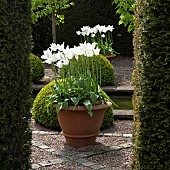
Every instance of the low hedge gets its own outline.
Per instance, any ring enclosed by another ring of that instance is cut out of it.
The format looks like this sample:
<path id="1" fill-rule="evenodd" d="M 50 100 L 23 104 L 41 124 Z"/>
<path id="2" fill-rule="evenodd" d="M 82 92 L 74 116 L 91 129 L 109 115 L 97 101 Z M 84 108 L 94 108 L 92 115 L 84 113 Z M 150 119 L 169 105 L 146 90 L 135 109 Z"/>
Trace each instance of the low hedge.
<path id="1" fill-rule="evenodd" d="M 48 103 L 48 96 L 52 94 L 52 90 L 51 85 L 52 87 L 55 83 L 55 81 L 52 81 L 43 88 L 40 91 L 36 97 L 33 103 L 32 112 L 32 118 L 36 120 L 35 121 L 41 124 L 46 127 L 58 130 L 61 130 L 60 126 L 58 122 L 57 114 L 55 111 L 55 109 L 52 110 L 52 113 L 47 113 Z M 113 116 L 112 107 L 109 107 L 105 113 L 104 119 L 102 124 L 101 129 L 105 129 L 111 125 L 112 125 L 113 121 Z"/>

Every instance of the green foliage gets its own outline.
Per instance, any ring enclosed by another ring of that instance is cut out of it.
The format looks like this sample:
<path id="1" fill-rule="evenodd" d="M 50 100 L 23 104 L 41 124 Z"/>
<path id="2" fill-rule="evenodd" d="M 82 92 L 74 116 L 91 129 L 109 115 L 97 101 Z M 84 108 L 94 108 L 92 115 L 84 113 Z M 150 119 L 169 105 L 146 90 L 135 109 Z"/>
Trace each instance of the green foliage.
<path id="1" fill-rule="evenodd" d="M 36 97 L 33 103 L 32 112 L 32 116 L 35 121 L 45 126 L 46 127 L 54 128 L 58 130 L 60 130 L 60 127 L 58 121 L 57 115 L 54 108 L 49 115 L 47 112 L 48 108 L 48 98 L 52 93 L 52 88 L 51 88 L 55 83 L 55 81 L 52 81 L 40 90 L 40 91 Z"/>
<path id="2" fill-rule="evenodd" d="M 134 0 L 113 0 L 113 3 L 117 4 L 117 9 L 116 13 L 120 14 L 120 16 L 119 25 L 124 24 L 125 27 L 128 26 L 128 32 L 130 32 L 134 30 L 134 9 L 135 7 Z"/>
<path id="3" fill-rule="evenodd" d="M 50 105 L 54 105 L 53 104 L 56 100 L 57 102 L 56 112 L 59 113 L 59 112 L 62 108 L 67 109 L 69 105 L 70 106 L 84 105 L 87 109 L 88 113 L 92 118 L 93 114 L 92 107 L 93 106 L 97 104 L 105 104 L 108 99 L 103 93 L 101 89 L 98 85 L 97 81 L 95 81 L 90 73 L 86 73 L 88 74 L 85 76 L 74 77 L 69 75 L 69 76 L 63 79 L 60 79 L 60 81 L 56 81 L 56 83 L 54 87 L 53 86 L 53 90 L 52 94 L 49 99 L 50 103 Z"/>
<path id="4" fill-rule="evenodd" d="M 112 33 L 114 28 L 110 25 L 106 26 L 104 25 L 100 26 L 99 24 L 92 28 L 88 26 L 83 26 L 80 31 L 76 31 L 77 35 L 80 35 L 81 39 L 84 44 L 84 42 L 91 43 L 97 43 L 97 46 L 100 50 L 100 54 L 104 55 L 105 56 L 115 56 L 117 54 L 113 48 L 113 37 Z"/>
<path id="5" fill-rule="evenodd" d="M 39 81 L 39 80 L 43 78 L 44 74 L 44 65 L 40 58 L 31 53 L 29 57 L 30 57 L 31 74 L 31 81 L 35 83 Z"/>
<path id="6" fill-rule="evenodd" d="M 36 97 L 33 103 L 32 112 L 32 116 L 35 120 L 37 122 L 47 127 L 53 128 L 59 130 L 61 129 L 58 122 L 57 113 L 56 113 L 55 109 L 50 110 L 50 113 L 47 113 L 48 107 L 48 95 L 49 97 L 52 93 L 52 86 L 56 85 L 55 84 L 55 81 L 52 81 L 43 88 L 40 91 Z M 104 129 L 110 126 L 113 122 L 113 115 L 111 107 L 109 107 L 105 114 L 101 129 L 102 128 Z"/>
<path id="7" fill-rule="evenodd" d="M 59 10 L 66 9 L 70 7 L 74 3 L 70 3 L 69 0 L 58 0 L 60 1 L 52 0 L 32 0 L 32 21 L 34 24 L 39 21 L 38 20 L 38 19 L 43 17 L 46 16 L 50 16 L 48 15 L 52 14 L 53 9 L 54 7 L 54 12 L 57 13 L 58 11 Z M 57 15 L 56 13 L 56 24 L 59 25 L 60 23 L 64 23 L 64 15 Z"/>
<path id="8" fill-rule="evenodd" d="M 169 169 L 170 165 L 169 153 L 170 147 L 169 141 L 170 141 L 169 133 L 170 111 L 169 102 L 170 104 L 170 88 L 169 84 L 170 80 L 170 52 L 169 39 L 170 21 L 167 17 L 170 11 L 169 0 L 162 1 L 160 0 L 151 1 L 149 0 L 144 1 L 142 0 L 138 0 L 135 5 L 136 5 L 135 21 L 134 42 L 135 67 L 134 72 L 134 77 L 135 89 L 133 98 L 134 112 L 134 116 L 135 124 L 134 122 L 133 143 L 133 151 L 134 155 L 133 162 L 133 169 L 138 170 L 152 170 L 157 169 L 162 170 Z"/>
<path id="9" fill-rule="evenodd" d="M 26 170 L 31 169 L 30 157 L 31 153 L 31 132 L 29 127 L 31 115 L 30 111 L 31 105 L 31 94 L 30 71 L 30 63 L 29 56 L 31 49 L 31 5 L 30 1 L 20 0 L 10 1 L 12 0 L 1 0 L 0 3 L 0 45 L 0 170 Z"/>
<path id="10" fill-rule="evenodd" d="M 101 78 L 101 86 L 109 85 L 113 85 L 114 83 L 114 70 L 112 65 L 108 59 L 102 55 L 98 55 L 100 56 L 94 56 L 89 58 L 89 62 L 84 62 L 85 58 L 84 57 L 80 57 L 77 63 L 77 59 L 74 58 L 71 60 L 70 61 L 71 64 L 69 65 L 67 66 L 63 66 L 60 73 L 65 72 L 69 69 L 70 65 L 72 66 L 72 68 L 73 72 L 70 74 L 74 75 L 77 73 L 75 72 L 79 72 L 83 71 L 83 69 L 79 70 L 76 69 L 81 68 L 87 68 L 89 66 L 90 71 L 93 72 L 95 73 L 93 74 L 98 74 L 96 73 L 100 70 L 97 69 L 101 69 L 101 75 L 102 76 L 98 75 L 98 81 L 99 83 Z M 98 68 L 99 65 L 101 65 L 101 68 Z M 61 76 L 62 78 L 62 73 Z M 93 61 L 93 65 L 92 63 Z"/>

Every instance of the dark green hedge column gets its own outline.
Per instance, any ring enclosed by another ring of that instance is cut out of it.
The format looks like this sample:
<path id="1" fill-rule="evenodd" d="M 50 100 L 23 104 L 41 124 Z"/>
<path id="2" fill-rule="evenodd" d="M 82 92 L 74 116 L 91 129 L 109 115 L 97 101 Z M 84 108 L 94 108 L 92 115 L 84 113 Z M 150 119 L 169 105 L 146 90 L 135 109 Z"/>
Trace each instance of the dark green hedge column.
<path id="1" fill-rule="evenodd" d="M 134 110 L 134 116 L 133 147 L 133 169 L 138 170 L 168 170 L 170 167 L 170 120 L 170 21 L 169 17 L 170 5 L 170 0 L 136 0 L 135 22 L 134 43 L 135 69 L 134 73 L 135 83 L 135 89 L 133 98 Z"/>
<path id="2" fill-rule="evenodd" d="M 29 127 L 31 102 L 30 94 L 31 90 L 30 81 L 30 69 L 29 56 L 31 48 L 31 42 L 30 44 L 31 36 L 31 0 L 0 0 L 0 170 L 28 170 L 30 167 L 30 157 L 31 149 L 30 151 L 31 139 L 31 132 Z"/>

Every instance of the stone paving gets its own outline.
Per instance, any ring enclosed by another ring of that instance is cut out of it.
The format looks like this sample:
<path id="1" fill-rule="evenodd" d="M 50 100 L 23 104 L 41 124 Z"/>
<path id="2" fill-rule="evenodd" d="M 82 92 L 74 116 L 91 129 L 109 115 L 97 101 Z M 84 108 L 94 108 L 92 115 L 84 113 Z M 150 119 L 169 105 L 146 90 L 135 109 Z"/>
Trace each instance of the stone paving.
<path id="1" fill-rule="evenodd" d="M 125 143 L 114 146 L 116 145 L 114 145 L 107 148 L 104 148 L 100 150 L 96 150 L 88 152 L 82 152 L 84 153 L 79 152 L 73 155 L 70 155 L 70 153 L 62 151 L 57 150 L 46 145 L 39 141 L 34 141 L 33 139 L 32 144 L 33 146 L 46 151 L 55 156 L 56 156 L 56 159 L 47 160 L 40 162 L 39 162 L 32 164 L 32 169 L 38 169 L 42 167 L 50 166 L 55 165 L 59 165 L 66 162 L 73 161 L 74 161 L 80 165 L 82 165 L 93 170 L 105 169 L 106 167 L 103 166 L 97 163 L 89 161 L 85 158 L 88 158 L 92 156 L 97 155 L 103 154 L 109 152 L 113 152 L 122 149 L 130 148 L 131 147 L 131 143 Z M 101 133 L 97 136 L 112 137 L 119 137 L 132 138 L 132 134 L 126 134 L 108 133 Z M 47 135 L 58 135 L 62 134 L 58 132 L 39 131 L 34 131 L 31 133 L 36 134 Z"/>

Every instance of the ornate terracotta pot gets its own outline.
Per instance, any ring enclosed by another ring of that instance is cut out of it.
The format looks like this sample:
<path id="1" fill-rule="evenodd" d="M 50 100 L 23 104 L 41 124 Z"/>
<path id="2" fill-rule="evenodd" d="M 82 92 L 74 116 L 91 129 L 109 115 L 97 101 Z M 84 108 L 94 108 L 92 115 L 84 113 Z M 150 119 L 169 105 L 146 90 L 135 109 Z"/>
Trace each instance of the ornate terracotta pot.
<path id="1" fill-rule="evenodd" d="M 95 143 L 97 135 L 99 134 L 105 111 L 105 110 L 113 103 L 109 102 L 103 105 L 99 105 L 93 106 L 92 110 L 93 112 L 93 116 L 91 117 L 87 112 L 87 108 L 86 110 L 85 106 L 79 106 L 77 107 L 71 106 L 66 110 L 62 109 L 58 114 L 58 118 L 60 126 L 62 130 L 63 135 L 64 135 L 66 140 L 66 144 L 76 148 L 85 146 L 90 145 Z"/>

